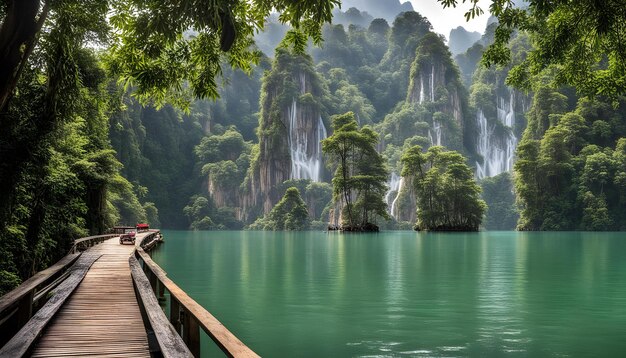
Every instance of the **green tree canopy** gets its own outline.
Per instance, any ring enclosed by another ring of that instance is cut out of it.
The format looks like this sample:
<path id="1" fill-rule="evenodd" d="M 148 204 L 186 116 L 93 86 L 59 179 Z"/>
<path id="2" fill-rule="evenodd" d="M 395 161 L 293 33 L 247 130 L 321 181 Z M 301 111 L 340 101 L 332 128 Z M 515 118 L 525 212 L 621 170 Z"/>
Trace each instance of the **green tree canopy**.
<path id="1" fill-rule="evenodd" d="M 430 147 L 426 153 L 422 152 L 422 148 L 417 145 L 406 150 L 402 158 L 403 167 L 402 176 L 407 177 L 412 176 L 417 204 L 417 217 L 416 230 L 453 231 L 477 231 L 481 224 L 486 207 L 485 203 L 480 197 L 481 189 L 476 182 L 472 171 L 465 163 L 465 158 L 459 153 L 455 151 L 446 151 L 444 147 L 438 146 Z"/>
<path id="2" fill-rule="evenodd" d="M 527 9 L 518 7 L 513 0 L 461 0 L 472 5 L 465 16 L 467 20 L 483 13 L 482 4 L 488 4 L 489 11 L 499 19 L 494 42 L 486 50 L 482 60 L 486 64 L 507 64 L 511 59 L 511 51 L 507 45 L 514 31 L 519 30 L 530 33 L 534 48 L 529 52 L 528 57 L 513 69 L 509 75 L 509 83 L 526 88 L 530 85 L 529 77 L 538 74 L 547 68 L 554 70 L 554 84 L 559 85 L 571 85 L 586 95 L 603 95 L 615 98 L 626 91 L 626 49 L 623 38 L 626 34 L 626 12 L 623 0 L 609 0 L 603 1 L 587 0 L 577 1 L 561 0 L 553 1 L 529 0 Z M 438 0 L 444 7 L 457 6 L 460 0 Z"/>
<path id="3" fill-rule="evenodd" d="M 384 160 L 375 147 L 378 141 L 378 136 L 370 127 L 359 128 L 354 113 L 349 112 L 345 114 L 332 117 L 333 135 L 322 141 L 322 149 L 335 173 L 332 180 L 333 186 L 333 198 L 342 210 L 343 224 L 345 230 L 359 230 L 371 227 L 372 221 L 378 216 L 387 219 L 386 205 L 383 198 L 387 188 L 386 181 L 388 174 Z"/>
<path id="4" fill-rule="evenodd" d="M 274 230 L 305 230 L 309 228 L 310 220 L 307 207 L 300 194 L 299 190 L 295 187 L 291 187 L 286 190 L 284 195 L 265 218 L 258 219 L 251 227 L 253 229 Z"/>

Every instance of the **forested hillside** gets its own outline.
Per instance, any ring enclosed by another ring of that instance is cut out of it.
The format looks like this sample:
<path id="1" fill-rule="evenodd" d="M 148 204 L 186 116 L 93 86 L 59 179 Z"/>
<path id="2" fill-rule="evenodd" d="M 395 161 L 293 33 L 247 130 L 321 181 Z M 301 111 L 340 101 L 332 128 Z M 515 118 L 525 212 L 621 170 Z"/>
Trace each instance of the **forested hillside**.
<path id="1" fill-rule="evenodd" d="M 479 40 L 454 57 L 444 36 L 433 32 L 431 21 L 412 9 L 410 3 L 367 1 L 367 12 L 353 7 L 337 8 L 338 2 L 243 2 L 236 6 L 221 0 L 200 12 L 174 4 L 166 17 L 158 2 L 110 2 L 95 0 L 84 2 L 13 1 L 0 7 L 2 21 L 0 87 L 0 230 L 1 280 L 9 287 L 49 264 L 69 249 L 74 238 L 104 232 L 114 225 L 148 221 L 155 227 L 202 230 L 256 228 L 270 229 L 343 228 L 352 230 L 410 228 L 430 230 L 486 229 L 553 230 L 626 230 L 626 132 L 624 88 L 626 50 L 621 45 L 624 15 L 622 2 L 529 2 L 525 11 L 500 0 L 491 2 L 493 18 Z M 476 1 L 467 17 L 479 15 Z M 453 5 L 453 0 L 440 0 L 441 5 Z"/>
<path id="2" fill-rule="evenodd" d="M 621 203 L 617 194 L 607 201 L 604 187 L 583 185 L 581 177 L 587 154 L 580 164 L 561 163 L 573 171 L 565 194 L 560 183 L 547 209 L 538 198 L 557 184 L 528 184 L 549 177 L 539 166 L 542 139 L 550 127 L 558 127 L 557 113 L 582 112 L 575 90 L 566 87 L 551 94 L 544 86 L 552 76 L 548 70 L 529 79 L 529 85 L 520 89 L 507 84 L 510 69 L 524 61 L 533 45 L 528 33 L 516 32 L 507 46 L 511 53 L 510 62 L 505 66 L 485 68 L 479 63 L 484 50 L 493 43 L 497 22 L 490 22 L 482 37 L 464 53 L 453 58 L 442 36 L 433 33 L 428 19 L 413 11 L 401 13 L 390 23 L 353 8 L 335 12 L 336 23 L 323 27 L 323 47 L 309 47 L 304 55 L 287 46 L 279 46 L 277 36 L 284 36 L 288 29 L 270 19 L 270 37 L 261 34 L 258 38 L 268 52 L 249 78 L 241 71 L 227 71 L 225 82 L 220 85 L 220 99 L 214 102 L 201 101 L 194 103 L 188 115 L 168 107 L 158 110 L 137 107 L 125 117 L 137 118 L 121 125 L 131 137 L 120 141 L 120 131 L 111 130 L 113 145 L 125 167 L 122 171 L 131 182 L 148 189 L 144 199 L 155 203 L 165 226 L 201 229 L 242 228 L 269 213 L 290 186 L 298 188 L 316 227 L 340 223 L 339 209 L 331 198 L 333 167 L 322 154 L 319 142 L 332 134 L 330 116 L 353 112 L 359 126 L 370 126 L 379 136 L 377 147 L 388 167 L 387 190 L 383 197 L 390 220 L 380 217 L 372 219 L 384 228 L 409 227 L 417 221 L 414 175 L 402 175 L 402 154 L 416 144 L 425 149 L 436 144 L 459 151 L 484 187 L 484 198 L 488 205 L 484 227 L 488 229 L 514 229 L 520 212 L 519 229 L 580 229 L 619 228 L 621 220 L 615 213 L 601 219 L 597 217 L 605 209 L 614 213 Z M 617 139 L 621 137 L 620 125 L 597 115 L 579 126 L 580 133 L 604 133 L 604 142 L 596 134 L 568 151 L 575 159 L 583 148 L 608 153 L 610 175 L 618 176 Z M 137 167 L 143 164 L 148 166 L 138 171 L 144 173 L 154 169 L 154 174 L 144 179 L 136 177 L 127 167 Z M 543 225 L 553 211 L 571 219 Z M 324 201 L 312 193 L 322 189 Z M 588 214 L 577 219 L 576 212 Z M 523 151 L 515 154 L 520 143 Z M 515 167 L 518 156 L 523 160 Z M 526 158 L 538 155 L 535 161 Z M 170 122 L 174 127 L 164 128 Z"/>

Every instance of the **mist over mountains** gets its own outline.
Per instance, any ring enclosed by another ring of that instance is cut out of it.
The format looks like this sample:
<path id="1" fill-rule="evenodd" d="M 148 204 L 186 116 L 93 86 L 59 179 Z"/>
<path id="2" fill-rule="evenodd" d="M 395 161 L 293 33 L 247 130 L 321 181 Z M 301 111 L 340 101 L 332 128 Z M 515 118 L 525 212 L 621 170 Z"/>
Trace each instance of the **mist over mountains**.
<path id="1" fill-rule="evenodd" d="M 459 26 L 456 28 L 451 30 L 448 42 L 449 49 L 452 54 L 455 55 L 463 53 L 481 38 L 482 34 L 478 32 L 473 32 L 467 31 L 463 26 Z"/>
<path id="2" fill-rule="evenodd" d="M 413 11 L 414 9 L 411 3 L 407 1 L 402 3 L 400 0 L 342 0 L 341 10 L 345 12 L 347 10 L 353 7 L 366 12 L 374 18 L 383 18 L 390 22 L 392 22 L 399 13 L 407 11 Z"/>

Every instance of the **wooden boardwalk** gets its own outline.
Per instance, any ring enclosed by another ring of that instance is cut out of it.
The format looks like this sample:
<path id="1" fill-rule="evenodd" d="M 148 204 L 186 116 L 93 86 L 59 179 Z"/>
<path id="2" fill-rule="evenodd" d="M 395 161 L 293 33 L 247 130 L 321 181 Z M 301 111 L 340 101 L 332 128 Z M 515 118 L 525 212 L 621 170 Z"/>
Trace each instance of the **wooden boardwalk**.
<path id="1" fill-rule="evenodd" d="M 37 343 L 32 353 L 32 357 L 66 357 L 70 356 L 111 357 L 150 357 L 146 331 L 144 326 L 135 294 L 129 266 L 129 257 L 135 249 L 133 245 L 120 245 L 117 238 L 106 241 L 89 249 L 88 253 L 98 253 L 103 254 L 91 267 L 83 280 L 52 320 Z M 145 234 L 138 234 L 137 241 L 139 243 Z"/>

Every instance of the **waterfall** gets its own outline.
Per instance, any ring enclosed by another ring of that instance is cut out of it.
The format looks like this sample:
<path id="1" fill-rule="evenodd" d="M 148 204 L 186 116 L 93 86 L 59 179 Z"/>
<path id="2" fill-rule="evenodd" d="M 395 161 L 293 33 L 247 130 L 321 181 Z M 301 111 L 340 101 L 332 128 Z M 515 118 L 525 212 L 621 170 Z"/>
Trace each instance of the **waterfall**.
<path id="1" fill-rule="evenodd" d="M 425 98 L 424 82 L 423 75 L 424 74 L 420 73 L 420 89 L 419 102 L 420 104 L 424 102 Z"/>
<path id="2" fill-rule="evenodd" d="M 430 101 L 433 102 L 435 101 L 435 96 L 434 92 L 435 84 L 435 67 L 433 63 L 431 70 L 430 90 Z"/>
<path id="3" fill-rule="evenodd" d="M 429 98 L 430 102 L 435 102 L 435 68 L 434 63 L 431 68 L 431 73 L 428 79 L 429 93 Z M 420 84 L 419 103 L 422 104 L 426 99 L 426 92 L 424 84 L 424 74 L 420 70 Z"/>
<path id="4" fill-rule="evenodd" d="M 435 120 L 433 120 L 433 128 L 428 130 L 428 136 L 432 146 L 438 146 L 442 145 L 442 128 L 441 123 Z"/>
<path id="5" fill-rule="evenodd" d="M 299 75 L 300 93 L 302 94 L 306 93 L 306 74 L 302 72 Z"/>
<path id="6" fill-rule="evenodd" d="M 433 120 L 432 128 L 428 130 L 428 136 L 432 146 L 438 145 L 436 146 L 442 145 L 442 128 L 441 124 L 437 121 Z M 430 76 L 428 77 L 429 95 L 429 101 L 434 103 L 435 99 L 435 65 L 432 63 Z M 420 71 L 420 88 L 419 103 L 422 104 L 426 99 L 426 92 L 424 84 L 424 74 Z"/>
<path id="7" fill-rule="evenodd" d="M 390 211 L 391 216 L 395 218 L 397 217 L 397 214 L 396 205 L 399 198 L 401 189 L 404 185 L 404 177 L 401 177 L 398 183 L 398 186 L 397 193 L 391 204 Z"/>
<path id="8" fill-rule="evenodd" d="M 495 176 L 503 172 L 512 171 L 515 158 L 515 150 L 519 139 L 514 135 L 515 117 L 515 111 L 514 107 L 515 99 L 515 94 L 513 90 L 510 90 L 508 102 L 505 98 L 499 96 L 497 100 L 497 120 L 505 127 L 509 129 L 505 138 L 497 138 L 494 133 L 496 127 L 496 123 L 490 126 L 487 118 L 481 109 L 478 110 L 477 117 L 477 121 L 479 132 L 477 148 L 478 153 L 483 157 L 483 164 L 477 163 L 476 175 L 480 179 Z"/>
<path id="9" fill-rule="evenodd" d="M 388 211 L 392 217 L 394 216 L 393 209 L 393 204 L 397 198 L 399 193 L 399 189 L 401 178 L 394 172 L 392 172 L 390 177 L 387 183 L 388 189 L 385 195 L 385 202 L 387 205 Z M 391 196 L 395 193 L 393 192 L 397 193 L 393 196 Z"/>
<path id="10" fill-rule="evenodd" d="M 322 120 L 321 116 L 318 116 L 316 123 L 310 126 L 303 122 L 303 118 L 299 118 L 298 105 L 296 99 L 294 98 L 291 105 L 287 110 L 287 115 L 289 122 L 289 133 L 288 140 L 290 152 L 291 164 L 291 179 L 310 179 L 316 182 L 321 181 L 322 167 L 322 158 L 321 141 L 327 137 L 327 131 Z M 305 81 L 301 79 L 301 88 L 305 88 Z M 311 134 L 307 128 L 313 129 Z"/>

